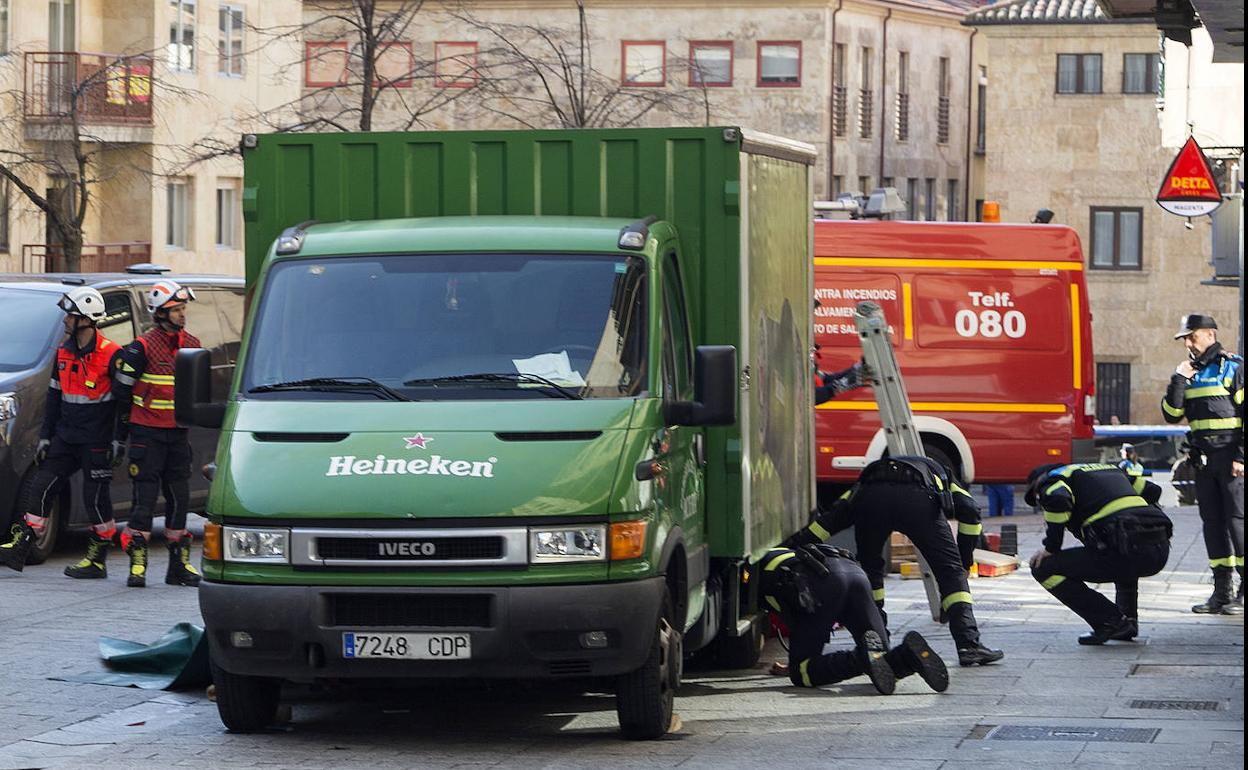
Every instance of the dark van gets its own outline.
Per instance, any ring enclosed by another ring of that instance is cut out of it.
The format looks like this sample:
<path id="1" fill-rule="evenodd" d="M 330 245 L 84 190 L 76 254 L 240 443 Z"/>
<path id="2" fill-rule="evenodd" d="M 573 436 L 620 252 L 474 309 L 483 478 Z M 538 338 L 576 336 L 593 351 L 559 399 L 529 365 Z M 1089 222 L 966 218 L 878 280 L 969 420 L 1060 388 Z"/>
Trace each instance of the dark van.
<path id="1" fill-rule="evenodd" d="M 105 300 L 107 316 L 100 326 L 102 335 L 123 346 L 151 328 L 154 323 L 143 300 L 146 288 L 163 277 L 193 288 L 198 299 L 188 305 L 187 327 L 211 352 L 214 392 L 227 392 L 238 352 L 244 313 L 244 283 L 241 277 L 218 275 L 177 275 L 158 265 L 132 265 L 125 273 L 49 274 L 0 274 L 0 526 L 5 533 L 24 512 L 25 487 L 33 476 L 33 459 L 42 423 L 50 373 L 57 346 L 63 341 L 62 311 L 56 305 L 60 296 L 71 287 L 85 285 L 99 289 Z M 52 512 L 53 521 L 31 552 L 28 563 L 41 563 L 51 554 L 60 531 L 84 528 L 89 521 L 81 500 L 81 482 L 77 475 L 63 488 Z M 202 510 L 209 483 L 196 471 L 214 457 L 219 432 L 195 427 L 189 434 L 192 447 L 191 510 Z M 131 482 L 124 472 L 115 472 L 111 492 L 116 519 L 127 520 L 131 506 Z"/>

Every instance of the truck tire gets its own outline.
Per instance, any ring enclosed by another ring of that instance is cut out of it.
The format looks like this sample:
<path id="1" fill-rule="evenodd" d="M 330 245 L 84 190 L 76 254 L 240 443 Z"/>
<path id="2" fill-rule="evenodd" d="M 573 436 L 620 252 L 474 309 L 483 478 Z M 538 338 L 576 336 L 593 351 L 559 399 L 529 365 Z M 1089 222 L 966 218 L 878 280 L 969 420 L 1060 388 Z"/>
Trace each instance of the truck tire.
<path id="1" fill-rule="evenodd" d="M 652 740 L 662 737 L 669 730 L 672 720 L 675 693 L 680 684 L 683 661 L 682 635 L 674 620 L 674 606 L 669 588 L 665 590 L 650 652 L 640 669 L 618 677 L 616 688 L 616 704 L 621 733 L 627 740 Z"/>
<path id="2" fill-rule="evenodd" d="M 923 446 L 926 456 L 949 470 L 957 479 L 961 480 L 960 463 L 955 463 L 944 450 L 935 446 L 929 442 L 924 442 Z"/>
<path id="3" fill-rule="evenodd" d="M 275 722 L 280 699 L 281 681 L 277 679 L 232 674 L 220 668 L 214 661 L 210 662 L 216 694 L 216 701 L 220 719 L 230 732 L 247 733 L 261 731 Z"/>
<path id="4" fill-rule="evenodd" d="M 762 626 L 762 620 L 755 618 L 746 634 L 736 637 L 721 634 L 714 642 L 716 666 L 726 669 L 750 669 L 758 664 L 766 641 Z"/>

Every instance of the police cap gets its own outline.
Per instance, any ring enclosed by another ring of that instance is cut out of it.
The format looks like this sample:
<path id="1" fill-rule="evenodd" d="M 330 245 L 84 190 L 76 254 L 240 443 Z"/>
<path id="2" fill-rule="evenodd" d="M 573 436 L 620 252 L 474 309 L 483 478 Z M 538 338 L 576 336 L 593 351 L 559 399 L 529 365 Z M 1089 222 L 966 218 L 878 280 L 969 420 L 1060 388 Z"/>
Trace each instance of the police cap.
<path id="1" fill-rule="evenodd" d="M 1199 314 L 1189 314 L 1182 318 L 1180 331 L 1174 335 L 1174 339 L 1180 339 L 1189 335 L 1194 331 L 1198 329 L 1218 329 L 1217 324 L 1213 317 Z"/>

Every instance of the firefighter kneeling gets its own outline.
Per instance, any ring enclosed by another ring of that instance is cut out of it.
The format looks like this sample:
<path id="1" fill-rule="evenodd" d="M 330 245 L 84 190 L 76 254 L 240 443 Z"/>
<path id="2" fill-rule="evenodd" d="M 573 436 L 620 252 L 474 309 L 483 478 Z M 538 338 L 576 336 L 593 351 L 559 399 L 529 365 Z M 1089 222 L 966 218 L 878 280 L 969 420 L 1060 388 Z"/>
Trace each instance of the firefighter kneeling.
<path id="1" fill-rule="evenodd" d="M 1172 522 L 1156 505 L 1161 489 L 1145 480 L 1138 492 L 1132 480 L 1119 467 L 1106 464 L 1078 464 L 1074 465 L 1043 465 L 1029 474 L 1026 502 L 1043 508 L 1047 527 L 1042 549 L 1031 557 L 1032 575 L 1041 585 L 1088 623 L 1093 630 L 1077 639 L 1083 645 L 1100 645 L 1110 640 L 1129 641 L 1138 635 L 1138 580 L 1161 572 L 1168 560 Z M 1113 582 L 1116 588 L 1116 602 L 1112 602 L 1086 584 Z M 1068 528 L 1084 546 L 1062 550 L 1063 534 Z"/>
<path id="2" fill-rule="evenodd" d="M 790 632 L 789 674 L 794 686 L 817 687 L 866 674 L 881 694 L 893 694 L 896 680 L 917 673 L 934 691 L 943 692 L 949 684 L 945 664 L 918 632 L 908 632 L 900 645 L 889 651 L 887 647 L 888 631 L 872 597 L 871 585 L 862 569 L 849 553 L 823 544 L 794 548 L 774 548 L 762 558 L 759 588 L 761 609 L 778 611 Z M 824 647 L 837 623 L 848 629 L 856 644 L 854 649 L 823 654 Z"/>

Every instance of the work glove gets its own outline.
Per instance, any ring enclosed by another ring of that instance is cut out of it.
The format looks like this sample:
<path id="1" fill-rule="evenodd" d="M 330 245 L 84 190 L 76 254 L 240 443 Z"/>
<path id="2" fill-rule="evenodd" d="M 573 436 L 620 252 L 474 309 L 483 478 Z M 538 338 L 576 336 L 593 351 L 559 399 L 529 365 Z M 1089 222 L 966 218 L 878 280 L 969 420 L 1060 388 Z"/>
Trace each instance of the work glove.
<path id="1" fill-rule="evenodd" d="M 876 374 L 873 368 L 866 362 L 865 358 L 860 360 L 857 366 L 857 374 L 860 384 L 864 386 L 869 385 L 876 380 Z"/>
<path id="2" fill-rule="evenodd" d="M 49 439 L 40 439 L 37 444 L 34 459 L 36 464 L 41 465 L 47 458 L 51 442 Z"/>
<path id="3" fill-rule="evenodd" d="M 113 440 L 110 444 L 109 448 L 106 452 L 106 462 L 113 468 L 120 466 L 124 461 L 126 454 L 126 446 L 124 442 L 119 440 Z"/>

